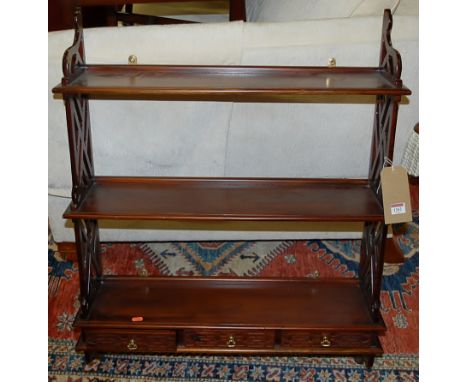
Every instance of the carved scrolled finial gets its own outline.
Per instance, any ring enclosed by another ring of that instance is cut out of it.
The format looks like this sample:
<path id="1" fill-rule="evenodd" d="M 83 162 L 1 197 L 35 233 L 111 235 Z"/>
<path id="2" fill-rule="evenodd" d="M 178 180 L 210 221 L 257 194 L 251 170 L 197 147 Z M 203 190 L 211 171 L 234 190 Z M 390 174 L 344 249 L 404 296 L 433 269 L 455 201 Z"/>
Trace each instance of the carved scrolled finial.
<path id="1" fill-rule="evenodd" d="M 77 28 L 77 27 L 81 26 L 82 22 L 82 16 L 81 7 L 79 6 L 75 6 L 74 11 L 74 26 L 76 30 Z"/>
<path id="2" fill-rule="evenodd" d="M 64 54 L 62 63 L 62 67 L 64 78 L 62 82 L 66 83 L 69 79 L 71 75 L 75 73 L 78 66 L 83 65 L 85 61 L 84 52 L 83 32 L 82 25 L 82 14 L 80 6 L 76 6 L 74 13 L 74 30 L 75 30 L 73 43 L 72 46 L 67 49 Z"/>
<path id="3" fill-rule="evenodd" d="M 379 66 L 386 72 L 387 72 L 397 85 L 401 85 L 401 74 L 402 66 L 401 57 L 398 51 L 392 46 L 391 33 L 393 25 L 393 18 L 390 10 L 386 9 L 384 13 L 382 30 L 381 47 Z"/>

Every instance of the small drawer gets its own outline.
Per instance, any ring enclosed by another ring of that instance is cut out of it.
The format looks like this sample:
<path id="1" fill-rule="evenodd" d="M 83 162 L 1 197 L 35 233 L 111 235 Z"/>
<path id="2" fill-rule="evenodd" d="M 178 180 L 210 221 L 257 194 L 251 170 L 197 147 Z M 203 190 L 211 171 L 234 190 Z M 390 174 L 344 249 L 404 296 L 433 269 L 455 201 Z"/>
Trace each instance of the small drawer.
<path id="1" fill-rule="evenodd" d="M 283 331 L 281 335 L 281 347 L 291 349 L 295 348 L 299 349 L 310 348 L 334 349 L 353 348 L 365 348 L 374 347 L 376 344 L 376 336 L 374 333 L 352 332 L 328 332 L 306 331 Z"/>
<path id="2" fill-rule="evenodd" d="M 221 349 L 257 349 L 274 348 L 275 340 L 275 333 L 271 330 L 240 330 L 236 329 L 230 330 L 220 330 L 188 329 L 183 331 L 183 343 L 186 348 Z"/>
<path id="3" fill-rule="evenodd" d="M 90 329 L 83 331 L 83 337 L 86 350 L 90 351 L 107 352 L 142 352 L 146 353 L 155 352 L 174 352 L 176 349 L 176 332 L 172 330 L 111 330 L 113 329 L 100 330 Z"/>

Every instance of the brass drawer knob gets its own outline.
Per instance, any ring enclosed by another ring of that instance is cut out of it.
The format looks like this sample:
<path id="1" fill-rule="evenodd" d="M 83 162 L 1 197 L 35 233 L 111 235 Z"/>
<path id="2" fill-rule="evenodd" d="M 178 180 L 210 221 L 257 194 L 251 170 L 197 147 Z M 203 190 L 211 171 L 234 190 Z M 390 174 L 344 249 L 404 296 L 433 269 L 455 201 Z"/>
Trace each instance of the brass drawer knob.
<path id="1" fill-rule="evenodd" d="M 137 345 L 134 340 L 135 339 L 131 339 L 127 346 L 127 348 L 131 351 L 133 351 L 137 349 Z"/>
<path id="2" fill-rule="evenodd" d="M 229 338 L 227 342 L 227 347 L 229 348 L 233 348 L 237 345 L 236 344 L 234 336 L 229 336 Z"/>
<path id="3" fill-rule="evenodd" d="M 331 346 L 331 342 L 328 338 L 327 336 L 323 336 L 323 337 L 320 344 L 321 344 L 322 347 L 329 347 Z"/>

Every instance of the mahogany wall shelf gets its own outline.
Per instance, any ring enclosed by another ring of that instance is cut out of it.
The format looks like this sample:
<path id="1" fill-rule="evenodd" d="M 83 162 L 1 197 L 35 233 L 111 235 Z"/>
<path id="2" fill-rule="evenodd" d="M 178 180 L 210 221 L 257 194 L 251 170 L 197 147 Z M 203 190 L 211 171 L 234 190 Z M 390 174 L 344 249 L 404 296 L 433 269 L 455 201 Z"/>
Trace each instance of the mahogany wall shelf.
<path id="1" fill-rule="evenodd" d="M 52 90 L 62 95 L 65 102 L 73 183 L 71 204 L 63 216 L 74 221 L 80 277 L 80 308 L 74 325 L 82 329 L 77 349 L 85 352 L 87 359 L 101 352 L 177 353 L 182 352 L 217 353 L 289 354 L 295 353 L 362 356 L 368 366 L 372 365 L 374 356 L 383 353 L 378 337 L 386 331 L 380 312 L 380 294 L 386 233 L 379 182 L 380 170 L 392 158 L 399 101 L 402 96 L 412 94 L 401 82 L 401 57 L 392 46 L 390 37 L 392 18 L 389 9 L 384 14 L 379 66 L 374 68 L 354 67 L 281 67 L 126 65 L 87 65 L 85 61 L 80 6 L 75 13 L 75 42 L 64 54 L 62 83 Z M 168 178 L 96 176 L 94 172 L 88 99 L 120 99 L 261 102 L 310 102 L 315 95 L 332 97 L 347 95 L 375 96 L 375 117 L 368 178 L 364 179 L 206 178 Z M 100 254 L 99 219 L 206 221 L 343 221 L 364 222 L 359 275 L 357 279 L 294 279 L 139 277 L 103 275 Z"/>
<path id="2" fill-rule="evenodd" d="M 411 92 L 405 87 L 397 85 L 382 68 L 324 67 L 270 67 L 248 66 L 192 66 L 138 65 L 88 65 L 82 67 L 76 78 L 65 85 L 55 88 L 54 92 L 70 95 L 75 94 L 87 95 L 91 97 L 117 97 L 148 96 L 155 99 L 184 100 L 199 100 L 200 96 L 213 101 L 249 101 L 251 96 L 255 96 L 257 101 L 265 101 L 286 96 L 341 95 L 407 95 Z"/>
<path id="3" fill-rule="evenodd" d="M 285 179 L 199 178 L 97 177 L 78 208 L 68 208 L 63 217 L 71 219 L 83 219 L 184 220 L 258 220 L 303 221 L 384 221 L 383 210 L 367 180 L 317 179 Z"/>

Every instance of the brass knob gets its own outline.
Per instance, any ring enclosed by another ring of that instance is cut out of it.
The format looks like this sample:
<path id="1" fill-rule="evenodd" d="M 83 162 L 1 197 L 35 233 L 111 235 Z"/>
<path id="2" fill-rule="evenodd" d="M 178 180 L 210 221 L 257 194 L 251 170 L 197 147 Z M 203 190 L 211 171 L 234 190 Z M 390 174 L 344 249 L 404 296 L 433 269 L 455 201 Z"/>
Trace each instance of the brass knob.
<path id="1" fill-rule="evenodd" d="M 335 67 L 336 65 L 336 60 L 333 56 L 332 58 L 329 58 L 328 62 L 328 66 L 331 67 Z"/>
<path id="2" fill-rule="evenodd" d="M 130 55 L 128 58 L 128 63 L 131 64 L 137 64 L 137 56 L 135 55 Z"/>
<path id="3" fill-rule="evenodd" d="M 322 347 L 329 347 L 331 346 L 331 342 L 325 334 L 322 339 L 320 344 L 321 344 Z"/>
<path id="4" fill-rule="evenodd" d="M 131 351 L 133 351 L 137 349 L 137 345 L 134 340 L 135 339 L 131 339 L 127 346 L 127 348 Z"/>
<path id="5" fill-rule="evenodd" d="M 236 344 L 234 336 L 229 336 L 229 338 L 227 342 L 227 347 L 229 348 L 233 348 L 237 345 Z"/>

